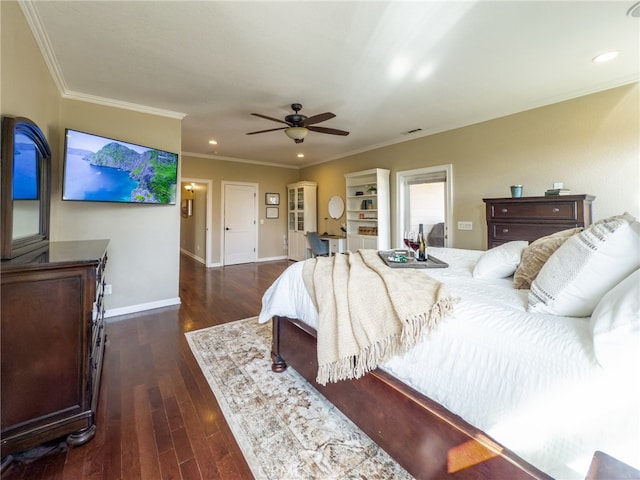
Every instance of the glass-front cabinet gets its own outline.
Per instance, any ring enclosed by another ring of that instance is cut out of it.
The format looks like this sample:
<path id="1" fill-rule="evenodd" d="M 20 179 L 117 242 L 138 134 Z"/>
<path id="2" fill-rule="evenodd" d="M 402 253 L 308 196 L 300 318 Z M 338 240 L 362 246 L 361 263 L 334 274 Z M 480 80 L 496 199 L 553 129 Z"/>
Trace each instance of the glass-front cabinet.
<path id="1" fill-rule="evenodd" d="M 288 255 L 291 260 L 303 260 L 310 257 L 309 248 L 306 237 L 306 233 L 310 231 L 317 231 L 317 186 L 315 182 L 303 181 L 288 185 Z"/>
<path id="2" fill-rule="evenodd" d="M 347 220 L 347 248 L 354 252 L 360 249 L 373 249 L 384 250 L 390 248 L 390 213 L 389 170 L 383 169 L 371 169 L 369 170 L 345 174 L 347 204 L 346 208 Z"/>

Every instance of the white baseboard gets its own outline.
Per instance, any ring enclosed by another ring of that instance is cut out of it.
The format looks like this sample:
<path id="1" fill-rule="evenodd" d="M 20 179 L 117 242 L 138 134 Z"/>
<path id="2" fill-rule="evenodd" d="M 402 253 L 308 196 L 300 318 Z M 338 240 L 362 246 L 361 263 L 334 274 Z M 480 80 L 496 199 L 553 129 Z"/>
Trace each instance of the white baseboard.
<path id="1" fill-rule="evenodd" d="M 270 257 L 260 258 L 256 261 L 259 262 L 266 262 L 271 261 L 284 260 L 288 258 L 289 257 L 285 255 L 285 256 Z"/>
<path id="2" fill-rule="evenodd" d="M 105 310 L 105 319 L 109 319 L 108 322 L 116 322 L 127 318 L 114 318 L 126 315 L 145 311 L 174 305 L 178 305 L 182 302 L 179 297 L 169 299 L 124 307 Z"/>
<path id="3" fill-rule="evenodd" d="M 205 259 L 202 258 L 183 248 L 181 248 L 181 253 L 182 253 L 199 262 L 199 263 L 206 264 Z"/>
<path id="4" fill-rule="evenodd" d="M 199 262 L 200 263 L 205 264 L 207 268 L 221 267 L 223 266 L 221 262 L 213 262 L 209 264 L 206 264 L 204 259 L 193 254 L 193 253 L 181 248 L 181 252 L 187 256 Z M 282 260 L 286 260 L 288 257 L 287 255 L 283 255 L 284 256 L 266 257 L 257 259 L 256 262 L 265 262 Z"/>

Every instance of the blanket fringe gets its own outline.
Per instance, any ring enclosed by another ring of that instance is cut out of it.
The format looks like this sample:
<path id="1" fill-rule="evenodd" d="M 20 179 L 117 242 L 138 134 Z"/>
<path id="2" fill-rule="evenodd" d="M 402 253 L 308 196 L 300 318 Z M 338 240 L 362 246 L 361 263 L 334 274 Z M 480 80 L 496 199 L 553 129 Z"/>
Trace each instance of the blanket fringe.
<path id="1" fill-rule="evenodd" d="M 404 320 L 401 335 L 392 335 L 363 348 L 359 355 L 342 358 L 336 361 L 319 366 L 316 379 L 319 384 L 325 385 L 329 382 L 335 382 L 343 380 L 360 378 L 368 372 L 377 368 L 378 364 L 395 355 L 405 353 L 419 342 L 425 329 L 430 329 L 436 326 L 440 320 L 453 311 L 454 301 L 450 298 L 443 298 L 433 305 L 429 312 L 418 314 Z"/>

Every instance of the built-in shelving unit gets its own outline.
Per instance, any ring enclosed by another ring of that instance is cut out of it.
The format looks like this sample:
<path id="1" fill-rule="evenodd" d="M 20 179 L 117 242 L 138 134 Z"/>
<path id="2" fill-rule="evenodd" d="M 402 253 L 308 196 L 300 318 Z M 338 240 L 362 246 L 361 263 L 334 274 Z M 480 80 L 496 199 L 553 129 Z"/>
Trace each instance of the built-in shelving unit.
<path id="1" fill-rule="evenodd" d="M 346 200 L 347 248 L 352 251 L 360 249 L 376 249 L 381 250 L 390 248 L 390 206 L 389 177 L 390 171 L 385 169 L 372 169 L 363 171 L 345 174 L 346 184 Z"/>
<path id="2" fill-rule="evenodd" d="M 288 255 L 289 259 L 298 261 L 305 260 L 308 256 L 308 245 L 306 237 L 306 233 L 310 231 L 317 231 L 317 186 L 316 182 L 303 181 L 287 185 L 288 189 L 287 203 L 288 207 Z"/>

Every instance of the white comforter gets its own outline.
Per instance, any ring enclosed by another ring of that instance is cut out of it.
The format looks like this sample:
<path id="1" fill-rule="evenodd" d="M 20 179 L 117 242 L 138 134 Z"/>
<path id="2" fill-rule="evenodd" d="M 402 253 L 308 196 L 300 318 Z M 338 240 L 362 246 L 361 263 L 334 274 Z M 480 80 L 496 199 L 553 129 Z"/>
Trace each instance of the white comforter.
<path id="1" fill-rule="evenodd" d="M 584 478 L 594 452 L 599 449 L 636 467 L 640 468 L 640 419 L 639 366 L 622 365 L 617 369 L 602 369 L 595 360 L 588 318 L 574 318 L 528 313 L 526 309 L 528 290 L 514 290 L 512 278 L 496 280 L 479 280 L 472 277 L 473 268 L 482 251 L 431 248 L 429 253 L 450 264 L 450 268 L 423 270 L 429 275 L 447 284 L 453 296 L 460 298 L 453 315 L 444 321 L 416 347 L 402 356 L 392 359 L 381 367 L 482 430 L 532 464 L 557 479 Z M 277 315 L 299 319 L 317 328 L 318 316 L 301 279 L 302 261 L 289 267 L 264 294 L 259 321 L 264 322 Z"/>

